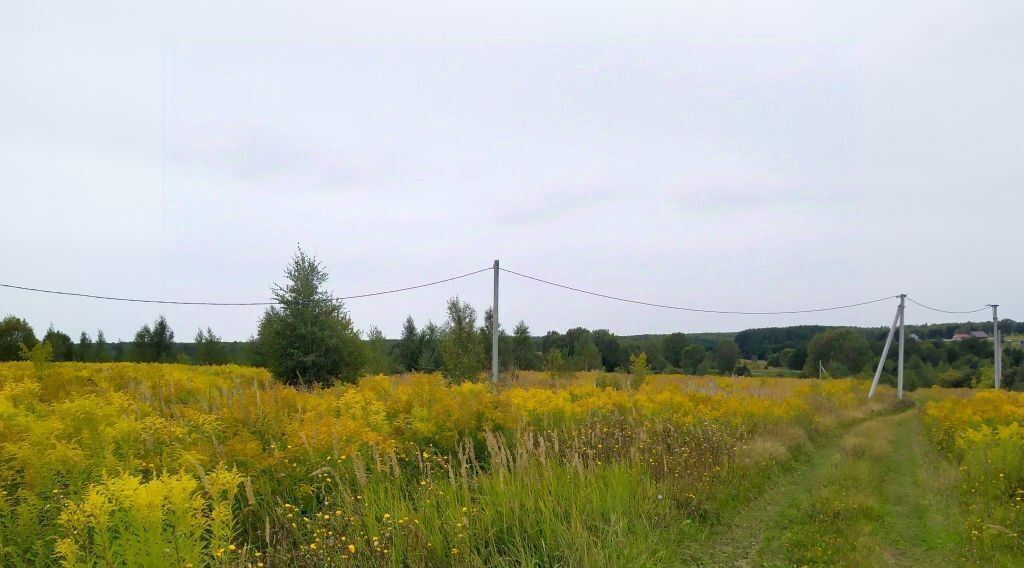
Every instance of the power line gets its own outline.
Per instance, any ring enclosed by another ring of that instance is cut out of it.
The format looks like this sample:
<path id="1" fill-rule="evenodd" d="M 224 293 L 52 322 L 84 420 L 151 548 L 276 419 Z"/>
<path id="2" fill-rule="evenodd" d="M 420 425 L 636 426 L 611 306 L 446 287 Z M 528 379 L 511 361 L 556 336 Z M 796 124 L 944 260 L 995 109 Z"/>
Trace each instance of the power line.
<path id="1" fill-rule="evenodd" d="M 426 283 L 395 289 L 356 295 L 339 297 L 334 298 L 341 300 L 356 299 L 382 295 L 400 292 L 427 287 L 452 281 L 464 278 L 492 270 L 494 268 L 489 266 L 478 270 L 444 279 Z"/>
<path id="2" fill-rule="evenodd" d="M 197 301 L 183 301 L 131 298 L 100 295 L 35 288 L 10 284 L 0 283 L 0 287 L 25 291 L 65 296 L 70 296 L 113 301 L 158 304 L 182 305 L 217 306 L 264 306 L 279 305 L 280 302 L 271 301 L 259 302 L 219 302 Z M 468 277 L 483 272 L 492 270 L 491 266 L 479 270 L 431 282 L 394 289 L 347 296 L 333 297 L 333 299 L 340 300 L 358 299 L 395 293 L 432 286 Z"/>
<path id="3" fill-rule="evenodd" d="M 844 305 L 819 308 L 796 310 L 764 311 L 744 311 L 722 310 L 675 306 L 625 298 L 600 293 L 553 282 L 517 272 L 504 268 L 499 269 L 503 271 L 524 278 L 557 287 L 585 294 L 623 302 L 661 308 L 683 311 L 719 314 L 742 315 L 778 315 L 823 312 L 862 306 L 881 302 L 897 298 L 899 296 L 890 296 L 873 300 Z"/>
<path id="4" fill-rule="evenodd" d="M 253 306 L 274 305 L 278 302 L 220 302 L 186 301 L 159 300 L 118 297 L 72 292 L 52 290 L 0 283 L 0 287 L 25 291 L 44 293 L 54 295 L 71 296 L 95 299 L 126 302 L 160 304 L 187 305 L 220 306 Z"/>
<path id="5" fill-rule="evenodd" d="M 968 314 L 975 313 L 986 310 L 990 308 L 990 306 L 985 306 L 978 309 L 962 311 L 948 310 L 936 308 L 923 304 L 917 301 L 910 297 L 906 297 L 909 301 L 917 305 L 926 309 L 938 312 L 950 314 Z"/>
<path id="6" fill-rule="evenodd" d="M 825 312 L 862 306 L 882 302 L 900 297 L 892 296 L 849 304 L 827 307 L 795 310 L 755 311 L 723 310 L 677 306 L 644 301 L 605 294 L 554 282 L 505 268 L 498 268 L 503 272 L 548 285 L 588 295 L 622 302 L 659 308 L 691 312 L 734 315 L 781 315 Z M 114 301 L 171 305 L 226 306 L 265 306 L 280 305 L 277 301 L 250 302 L 230 302 L 184 301 L 133 298 L 90 294 L 46 289 L 0 283 L 0 287 L 17 290 L 65 296 Z M 351 300 L 391 294 L 442 284 L 493 270 L 493 267 L 485 267 L 474 271 L 434 281 L 398 288 L 355 295 L 331 297 L 336 300 Z M 946 310 L 929 306 L 908 297 L 909 301 L 925 309 L 950 314 L 970 314 L 987 310 L 988 306 L 966 311 Z"/>

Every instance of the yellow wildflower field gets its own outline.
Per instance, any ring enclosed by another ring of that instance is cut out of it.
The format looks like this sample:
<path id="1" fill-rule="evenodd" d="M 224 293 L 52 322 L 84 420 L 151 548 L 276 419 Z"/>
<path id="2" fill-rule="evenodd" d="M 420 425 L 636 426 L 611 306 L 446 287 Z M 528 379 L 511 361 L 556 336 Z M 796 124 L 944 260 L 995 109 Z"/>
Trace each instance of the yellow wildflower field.
<path id="1" fill-rule="evenodd" d="M 927 431 L 936 446 L 949 453 L 959 466 L 962 490 L 968 509 L 966 530 L 969 535 L 969 545 L 976 555 L 988 557 L 1010 554 L 1018 561 L 1024 549 L 1024 459 L 1024 393 L 991 390 L 961 391 L 934 389 L 934 399 L 925 405 L 923 415 Z"/>
<path id="2" fill-rule="evenodd" d="M 666 553 L 654 546 L 665 537 L 659 522 L 714 515 L 724 487 L 737 487 L 784 460 L 809 438 L 869 411 L 863 381 L 654 376 L 632 391 L 623 376 L 586 372 L 557 382 L 539 373 L 524 373 L 515 381 L 495 386 L 484 383 L 449 385 L 438 375 L 366 376 L 357 383 L 304 391 L 279 384 L 265 370 L 245 367 L 115 363 L 58 363 L 36 368 L 30 363 L 0 363 L 0 566 L 148 566 L 495 565 L 638 562 L 658 565 Z"/>

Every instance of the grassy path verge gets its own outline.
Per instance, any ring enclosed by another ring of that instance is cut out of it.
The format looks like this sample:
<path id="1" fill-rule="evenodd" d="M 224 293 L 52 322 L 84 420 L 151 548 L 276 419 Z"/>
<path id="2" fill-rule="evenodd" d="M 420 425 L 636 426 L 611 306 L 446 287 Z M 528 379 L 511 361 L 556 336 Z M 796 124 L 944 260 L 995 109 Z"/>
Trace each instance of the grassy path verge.
<path id="1" fill-rule="evenodd" d="M 929 566 L 937 568 L 962 564 L 957 534 L 963 526 L 955 484 L 956 470 L 938 456 L 922 436 L 916 410 L 872 419 L 850 429 L 836 440 L 818 449 L 809 459 L 778 479 L 723 531 L 709 539 L 697 563 L 704 566 L 782 567 L 787 566 Z"/>

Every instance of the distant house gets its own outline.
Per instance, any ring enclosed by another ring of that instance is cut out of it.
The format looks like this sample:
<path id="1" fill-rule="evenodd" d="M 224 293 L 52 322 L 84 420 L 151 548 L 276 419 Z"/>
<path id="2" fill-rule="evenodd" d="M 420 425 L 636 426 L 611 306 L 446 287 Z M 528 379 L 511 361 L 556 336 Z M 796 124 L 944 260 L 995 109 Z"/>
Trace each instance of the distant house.
<path id="1" fill-rule="evenodd" d="M 983 331 L 968 331 L 958 330 L 953 334 L 952 341 L 961 341 L 965 339 L 975 338 L 981 340 L 985 340 L 989 338 L 988 334 Z"/>

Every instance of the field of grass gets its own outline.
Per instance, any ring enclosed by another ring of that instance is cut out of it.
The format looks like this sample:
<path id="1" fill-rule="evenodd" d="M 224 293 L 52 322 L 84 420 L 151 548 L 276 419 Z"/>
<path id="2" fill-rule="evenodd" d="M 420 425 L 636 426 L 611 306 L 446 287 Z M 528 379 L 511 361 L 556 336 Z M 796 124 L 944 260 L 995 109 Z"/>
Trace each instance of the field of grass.
<path id="1" fill-rule="evenodd" d="M 584 373 L 556 381 L 540 373 L 524 373 L 514 383 L 448 385 L 439 375 L 372 376 L 328 389 L 301 390 L 279 384 L 262 369 L 150 364 L 0 363 L 0 566 L 579 566 L 1024 566 L 1024 393 L 934 389 L 914 393 L 899 405 L 888 388 L 869 404 L 864 382 L 842 380 L 652 376 L 637 387 L 624 374 Z"/>
<path id="2" fill-rule="evenodd" d="M 866 405 L 862 382 L 658 376 L 631 390 L 625 376 L 585 373 L 554 383 L 542 374 L 527 374 L 514 384 L 446 384 L 439 375 L 368 376 L 357 384 L 307 392 L 280 385 L 261 369 L 147 364 L 0 364 L 0 566 L 313 566 L 336 565 L 385 566 L 673 566 L 696 562 L 694 552 L 709 532 L 732 521 L 765 484 L 818 441 L 886 406 L 885 401 Z"/>

